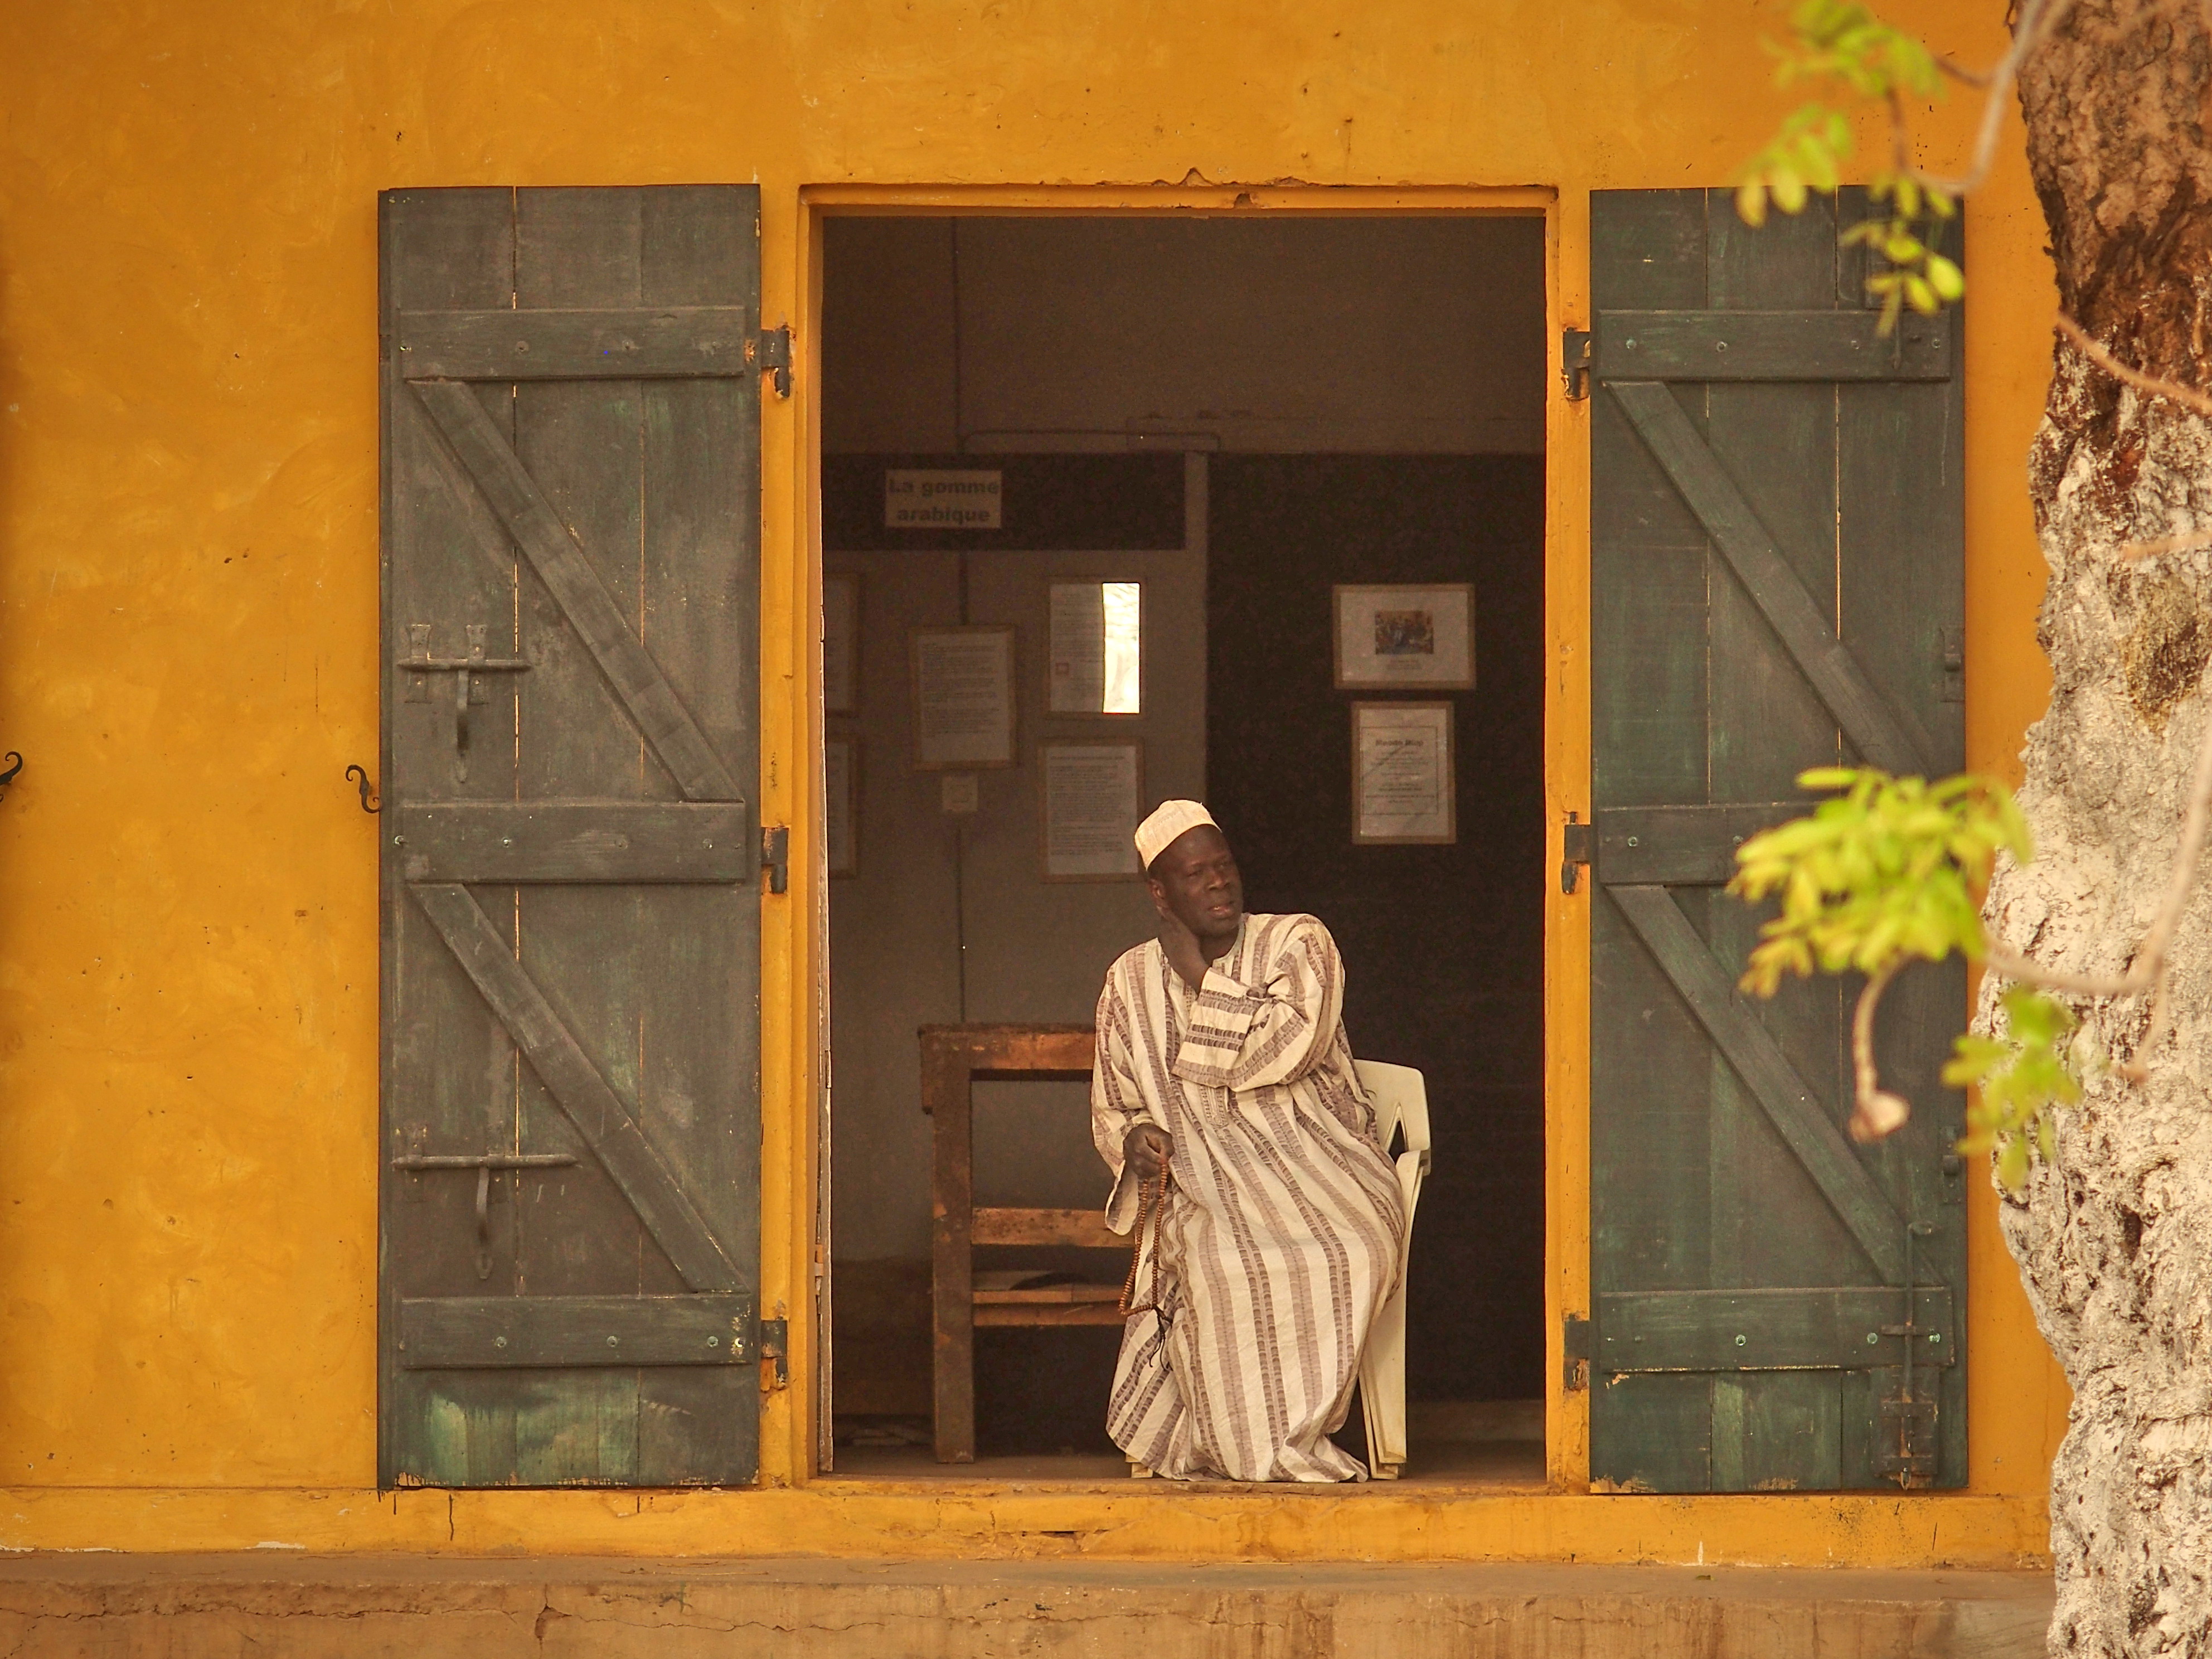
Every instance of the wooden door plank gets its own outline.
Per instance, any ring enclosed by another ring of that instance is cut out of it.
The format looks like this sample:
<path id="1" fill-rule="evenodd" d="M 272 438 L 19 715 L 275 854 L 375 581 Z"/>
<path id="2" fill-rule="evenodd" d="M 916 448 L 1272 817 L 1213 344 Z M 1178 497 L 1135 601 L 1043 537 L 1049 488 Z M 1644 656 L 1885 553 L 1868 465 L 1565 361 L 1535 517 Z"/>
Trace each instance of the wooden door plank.
<path id="1" fill-rule="evenodd" d="M 410 381 L 437 379 L 511 382 L 549 380 L 732 378 L 748 373 L 758 352 L 751 312 L 741 306 L 578 308 L 507 308 L 401 313 L 398 328 L 402 372 Z"/>
<path id="2" fill-rule="evenodd" d="M 1812 803 L 1804 801 L 1732 802 L 1704 805 L 1600 808 L 1594 815 L 1597 832 L 1595 870 L 1600 880 L 1624 884 L 1723 885 L 1737 871 L 1736 849 L 1753 835 L 1809 811 Z"/>
<path id="3" fill-rule="evenodd" d="M 1820 1098 L 1775 1042 L 1664 887 L 1622 885 L 1604 888 L 1769 1118 L 1836 1213 L 1888 1283 L 1901 1283 L 1904 1276 L 1903 1222 L 1820 1104 Z"/>
<path id="4" fill-rule="evenodd" d="M 1928 775 L 1934 770 L 1932 746 L 1905 717 L 1887 704 L 1834 633 L 1736 486 L 1662 382 L 1607 382 L 1606 390 L 1619 402 L 1645 444 L 1704 526 L 1730 568 L 1857 750 L 1869 763 L 1896 772 Z"/>
<path id="5" fill-rule="evenodd" d="M 1700 1288 L 1711 1283 L 1710 1213 L 1706 1188 L 1710 1164 L 1710 1039 L 1615 906 L 1595 902 L 1590 913 L 1592 1002 L 1605 1017 L 1594 1019 L 1591 1034 L 1592 1166 L 1592 1275 L 1594 1289 Z"/>
<path id="6" fill-rule="evenodd" d="M 401 1364 L 408 1369 L 611 1368 L 733 1365 L 755 1359 L 755 1305 L 750 1293 L 687 1296 L 533 1296 L 406 1298 L 399 1303 Z"/>
<path id="7" fill-rule="evenodd" d="M 1594 362 L 1600 379 L 1716 383 L 1768 382 L 1814 383 L 1943 380 L 1951 375 L 1951 319 L 1907 317 L 1889 337 L 1881 336 L 1879 313 L 1853 310 L 1601 310 L 1594 333 Z"/>
<path id="8" fill-rule="evenodd" d="M 1690 1370 L 1856 1370 L 1903 1364 L 1906 1339 L 1893 1333 L 1905 1316 L 1902 1287 L 1844 1285 L 1698 1291 L 1643 1291 L 1601 1293 L 1595 1366 L 1605 1375 Z M 1961 1358 L 1949 1288 L 1929 1285 L 1914 1291 L 1914 1322 L 1921 1330 L 1914 1354 L 1915 1366 L 1949 1367 Z"/>
<path id="9" fill-rule="evenodd" d="M 741 797 L 732 779 L 645 647 L 632 633 L 572 536 L 465 381 L 414 382 L 413 388 L 474 483 L 522 550 L 597 663 L 637 727 L 689 799 L 737 800 Z"/>
<path id="10" fill-rule="evenodd" d="M 446 884 L 423 884 L 410 890 L 481 994 L 667 1256 L 687 1287 L 696 1291 L 736 1291 L 740 1284 L 729 1259 L 623 1105 L 515 960 L 511 949 L 464 887 Z"/>
<path id="11" fill-rule="evenodd" d="M 1695 1493 L 1711 1490 L 1712 1377 L 1699 1372 L 1622 1375 L 1595 1396 L 1603 1406 L 1592 1413 L 1590 1455 L 1594 1492 Z"/>
<path id="12" fill-rule="evenodd" d="M 405 878 L 411 882 L 531 884 L 741 884 L 750 881 L 758 864 L 757 851 L 750 843 L 749 810 L 744 804 L 525 799 L 519 801 L 402 805 L 386 814 L 404 843 Z"/>
<path id="13" fill-rule="evenodd" d="M 1711 1287 L 1820 1285 L 1866 1276 L 1856 1244 L 1808 1182 L 1806 1170 L 1735 1068 L 1717 1051 L 1709 1057 Z M 1723 382 L 1702 386 L 1702 435 L 1832 635 L 1837 580 L 1834 386 Z M 1717 552 L 1711 618 L 1713 666 L 1708 690 L 1710 784 L 1715 801 L 1770 802 L 1790 798 L 1805 766 L 1845 758 L 1838 720 L 1778 641 L 1773 626 Z M 1832 205 L 1824 199 L 1771 227 L 1753 231 L 1723 202 L 1710 216 L 1707 305 L 1714 309 L 1831 310 L 1836 234 Z M 1753 1005 L 1760 1025 L 1817 1094 L 1822 1115 L 1841 1121 L 1842 997 L 1833 980 L 1795 981 Z M 1769 1378 L 1750 1376 L 1736 1389 L 1715 1388 L 1712 1478 L 1717 1491 L 1740 1484 L 1746 1425 L 1761 1421 Z M 1676 902 L 1695 919 L 1710 952 L 1731 970 L 1750 956 L 1766 909 L 1712 892 L 1689 901 L 1679 892 Z"/>
<path id="14" fill-rule="evenodd" d="M 389 192 L 380 200 L 382 413 L 382 664 L 409 655 L 411 623 L 442 624 L 441 647 L 465 646 L 465 623 L 500 623 L 514 613 L 511 559 L 422 557 L 423 550 L 471 547 L 487 514 L 471 492 L 453 493 L 441 472 L 451 464 L 433 427 L 400 384 L 392 339 L 399 308 L 498 305 L 512 291 L 512 192 L 501 189 Z M 519 1063 L 507 1036 L 427 920 L 405 902 L 400 850 L 381 835 L 381 1163 L 414 1151 L 513 1148 L 511 1108 Z M 434 1416 L 417 1380 L 401 1370 L 396 1349 L 398 1300 L 404 1294 L 483 1294 L 516 1288 L 513 1237 L 517 1181 L 496 1177 L 489 1194 L 490 1273 L 479 1279 L 471 1176 L 407 1177 L 386 1170 L 381 1181 L 379 1374 L 379 1480 L 387 1486 L 402 1478 L 461 1478 L 465 1464 L 441 1460 L 450 1419 Z M 451 710 L 404 702 L 404 676 L 386 667 L 380 775 L 390 799 L 414 788 L 459 799 L 512 796 L 513 702 L 509 697 L 472 711 L 475 742 L 466 776 L 457 776 Z M 504 652 L 508 629 L 495 626 L 490 639 Z"/>
<path id="15" fill-rule="evenodd" d="M 746 757 L 734 770 L 742 794 L 756 793 L 758 672 L 760 379 L 756 375 L 637 382 L 637 539 L 629 558 L 635 568 L 637 630 L 716 754 Z M 689 1188 L 717 1238 L 760 1237 L 761 1142 L 757 1112 L 717 1106 L 759 1098 L 760 887 L 751 884 L 714 890 L 665 886 L 638 889 L 631 917 L 641 979 L 658 988 L 643 1023 L 637 1060 L 639 1123 L 656 1145 L 684 1144 Z M 727 307 L 757 320 L 757 192 L 719 185 L 659 187 L 638 192 L 636 303 L 643 307 Z M 710 1446 L 717 1437 L 750 1462 L 759 1396 L 752 1378 L 694 1368 L 667 1368 L 641 1375 L 641 1419 Z M 604 294 L 570 285 L 560 291 L 599 304 Z M 649 1475 L 656 1441 L 641 1438 L 640 1457 Z"/>

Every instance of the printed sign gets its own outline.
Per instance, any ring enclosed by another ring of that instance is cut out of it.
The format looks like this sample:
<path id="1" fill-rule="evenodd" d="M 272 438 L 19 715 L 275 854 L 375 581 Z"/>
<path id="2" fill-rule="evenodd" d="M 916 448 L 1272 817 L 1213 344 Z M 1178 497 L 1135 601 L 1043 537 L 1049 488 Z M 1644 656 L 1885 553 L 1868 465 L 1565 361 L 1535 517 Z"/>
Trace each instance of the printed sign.
<path id="1" fill-rule="evenodd" d="M 892 470 L 885 471 L 885 526 L 893 529 L 940 528 L 994 530 L 1001 527 L 1002 473 L 999 471 Z"/>

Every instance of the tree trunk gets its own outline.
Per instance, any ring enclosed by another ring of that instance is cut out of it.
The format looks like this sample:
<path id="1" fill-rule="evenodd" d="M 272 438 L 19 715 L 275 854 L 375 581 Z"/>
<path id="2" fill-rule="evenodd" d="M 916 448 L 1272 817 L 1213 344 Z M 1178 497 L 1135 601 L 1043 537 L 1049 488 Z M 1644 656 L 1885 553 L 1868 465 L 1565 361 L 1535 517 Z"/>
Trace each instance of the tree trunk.
<path id="1" fill-rule="evenodd" d="M 2141 1087 L 2112 1075 L 2093 1080 L 2080 1109 L 2059 1113 L 2056 1166 L 2037 1166 L 2022 1200 L 2002 1204 L 2002 1224 L 2046 1337 L 2075 1394 L 2069 1426 L 2052 1472 L 2051 1534 L 2059 1595 L 2050 1640 L 2053 1654 L 2212 1656 L 2212 906 L 2202 881 L 2173 952 L 2173 1027 Z M 2212 422 L 2124 388 L 2063 343 L 2028 472 L 2039 533 L 2051 574 L 2039 631 L 2055 676 L 2050 710 L 2028 736 L 2023 799 L 2037 844 L 2031 866 L 2002 870 L 1988 901 L 1995 935 L 2050 965 L 2108 974 L 2125 969 L 2167 883 L 2209 700 L 2199 692 L 2212 647 L 2212 550 L 2123 561 L 2125 544 L 2212 528 Z M 2211 48 L 2204 0 L 2077 0 L 2021 77 L 2032 173 L 2048 223 L 2062 305 L 2123 362 L 2194 386 L 2212 386 Z M 2076 1000 L 2087 1030 L 2109 1056 L 2131 1056 L 2149 1024 L 2145 1000 Z"/>

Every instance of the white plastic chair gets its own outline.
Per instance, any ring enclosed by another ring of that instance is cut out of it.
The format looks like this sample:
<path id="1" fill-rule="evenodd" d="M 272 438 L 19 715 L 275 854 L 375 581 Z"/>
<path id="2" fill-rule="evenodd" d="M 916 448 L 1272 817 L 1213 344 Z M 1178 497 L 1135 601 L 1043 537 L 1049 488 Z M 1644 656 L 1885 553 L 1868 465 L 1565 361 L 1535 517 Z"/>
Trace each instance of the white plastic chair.
<path id="1" fill-rule="evenodd" d="M 1355 1060 L 1356 1068 L 1376 1113 L 1377 1137 L 1387 1152 L 1395 1131 L 1403 1130 L 1404 1150 L 1396 1157 L 1395 1166 L 1405 1207 L 1406 1230 L 1395 1285 L 1373 1320 L 1361 1364 L 1360 1386 L 1371 1473 L 1378 1479 L 1396 1479 L 1407 1455 L 1405 1391 L 1406 1282 L 1413 1221 L 1423 1179 L 1431 1166 L 1431 1131 L 1423 1074 L 1413 1068 L 1376 1061 Z"/>

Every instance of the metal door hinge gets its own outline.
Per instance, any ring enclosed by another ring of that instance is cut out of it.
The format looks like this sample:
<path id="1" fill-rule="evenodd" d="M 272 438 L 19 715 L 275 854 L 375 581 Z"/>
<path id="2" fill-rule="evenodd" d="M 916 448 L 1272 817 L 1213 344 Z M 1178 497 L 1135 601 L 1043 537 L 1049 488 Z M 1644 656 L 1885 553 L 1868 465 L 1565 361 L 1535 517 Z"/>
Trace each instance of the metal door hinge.
<path id="1" fill-rule="evenodd" d="M 1576 329 L 1563 330 L 1561 349 L 1561 374 L 1565 385 L 1565 394 L 1570 400 L 1584 400 L 1589 396 L 1589 384 L 1594 365 L 1593 337 L 1590 331 Z"/>
<path id="2" fill-rule="evenodd" d="M 1563 1389 L 1568 1392 L 1585 1390 L 1589 1385 L 1592 1352 L 1590 1322 L 1584 1316 L 1567 1315 L 1563 1320 Z"/>
<path id="3" fill-rule="evenodd" d="M 793 346 L 791 331 L 787 325 L 780 325 L 773 329 L 763 329 L 758 332 L 752 353 L 757 368 L 763 372 L 773 371 L 775 390 L 779 398 L 788 398 L 792 390 Z"/>
<path id="4" fill-rule="evenodd" d="M 763 1366 L 762 1388 L 764 1392 L 788 1387 L 788 1326 L 787 1319 L 780 1317 L 758 1321 L 757 1353 Z"/>
<path id="5" fill-rule="evenodd" d="M 775 895 L 787 893 L 788 887 L 788 852 L 789 831 L 787 826 L 763 826 L 761 832 L 761 863 L 763 869 L 769 872 L 768 890 Z"/>
<path id="6" fill-rule="evenodd" d="M 1593 862 L 1595 848 L 1595 825 L 1579 823 L 1577 813 L 1571 811 L 1563 830 L 1563 857 L 1560 870 L 1560 889 L 1564 894 L 1573 895 L 1578 885 L 1578 866 L 1588 866 Z"/>

